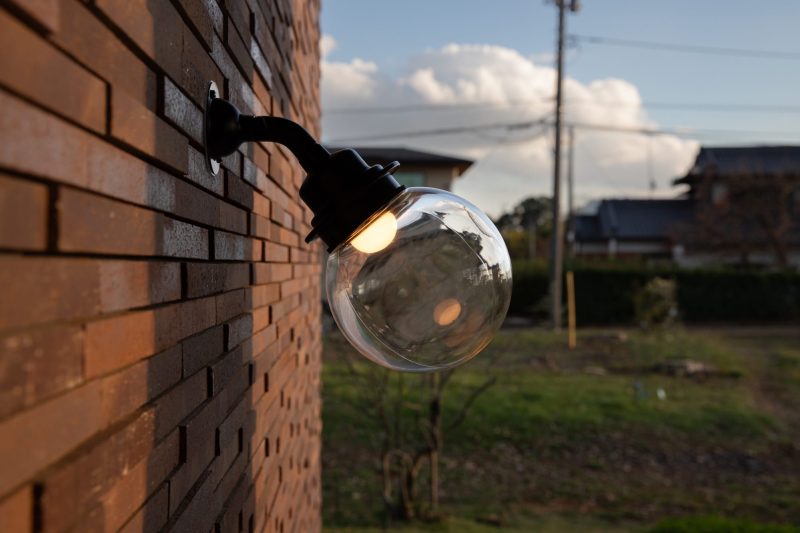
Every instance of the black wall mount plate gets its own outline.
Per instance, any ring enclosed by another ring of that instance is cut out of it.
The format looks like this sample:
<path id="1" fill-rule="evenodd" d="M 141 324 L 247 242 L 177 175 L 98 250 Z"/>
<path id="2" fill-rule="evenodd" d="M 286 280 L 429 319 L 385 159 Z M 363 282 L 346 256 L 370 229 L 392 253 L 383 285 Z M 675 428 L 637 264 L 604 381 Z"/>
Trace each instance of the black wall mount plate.
<path id="1" fill-rule="evenodd" d="M 214 99 L 221 98 L 221 95 L 215 82 L 211 81 L 208 86 L 206 104 L 205 103 L 203 122 L 203 136 L 205 160 L 208 171 L 213 175 L 218 174 L 220 167 L 220 162 L 210 157 L 209 152 L 208 134 L 210 129 L 209 122 L 209 108 L 211 103 Z"/>

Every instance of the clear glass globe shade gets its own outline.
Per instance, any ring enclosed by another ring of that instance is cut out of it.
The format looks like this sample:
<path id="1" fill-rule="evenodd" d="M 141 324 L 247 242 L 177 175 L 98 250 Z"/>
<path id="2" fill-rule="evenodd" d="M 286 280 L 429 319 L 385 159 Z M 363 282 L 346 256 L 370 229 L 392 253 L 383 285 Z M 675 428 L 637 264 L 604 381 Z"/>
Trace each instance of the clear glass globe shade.
<path id="1" fill-rule="evenodd" d="M 470 360 L 489 343 L 505 317 L 511 297 L 511 263 L 504 241 L 492 222 L 477 208 L 462 198 L 441 190 L 426 188 L 408 188 L 380 213 L 363 225 L 350 240 L 336 248 L 329 257 L 326 270 L 326 290 L 332 313 L 342 333 L 364 356 L 379 364 L 396 370 L 422 372 L 444 369 Z"/>

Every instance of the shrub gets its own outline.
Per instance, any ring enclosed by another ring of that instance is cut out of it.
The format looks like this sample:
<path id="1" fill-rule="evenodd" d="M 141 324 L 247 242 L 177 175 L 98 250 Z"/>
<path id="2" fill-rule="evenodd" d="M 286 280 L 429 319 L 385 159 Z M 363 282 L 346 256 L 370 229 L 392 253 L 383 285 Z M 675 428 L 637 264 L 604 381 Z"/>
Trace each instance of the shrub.
<path id="1" fill-rule="evenodd" d="M 623 264 L 606 264 L 596 265 L 576 264 L 571 267 L 575 275 L 577 320 L 580 325 L 631 324 L 636 320 L 635 296 L 639 290 L 655 277 L 675 282 L 675 296 L 682 320 L 693 323 L 718 321 L 749 322 L 788 321 L 800 319 L 800 274 L 781 272 L 746 272 L 722 269 L 706 269 L 684 270 L 673 268 L 651 268 L 639 265 Z M 514 261 L 513 266 L 513 289 L 510 313 L 545 318 L 545 314 L 541 305 L 548 295 L 548 278 L 546 265 L 540 262 Z"/>
<path id="2" fill-rule="evenodd" d="M 651 279 L 638 290 L 634 294 L 633 300 L 636 323 L 641 327 L 647 329 L 664 328 L 674 323 L 678 313 L 676 295 L 676 285 L 675 280 L 656 277 Z"/>

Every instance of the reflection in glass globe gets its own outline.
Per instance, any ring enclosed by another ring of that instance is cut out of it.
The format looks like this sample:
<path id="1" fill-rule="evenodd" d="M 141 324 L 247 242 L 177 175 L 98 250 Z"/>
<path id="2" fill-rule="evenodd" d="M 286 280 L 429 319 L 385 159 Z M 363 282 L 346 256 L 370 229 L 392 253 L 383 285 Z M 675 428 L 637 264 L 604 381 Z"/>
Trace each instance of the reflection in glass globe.
<path id="1" fill-rule="evenodd" d="M 430 188 L 409 188 L 392 201 L 382 212 L 368 221 L 352 239 L 336 248 L 328 259 L 326 278 L 327 295 L 336 322 L 347 339 L 364 355 L 376 363 L 398 370 L 424 372 L 447 368 L 467 361 L 479 353 L 489 342 L 505 317 L 511 296 L 511 264 L 503 239 L 490 220 L 472 204 L 450 193 Z"/>

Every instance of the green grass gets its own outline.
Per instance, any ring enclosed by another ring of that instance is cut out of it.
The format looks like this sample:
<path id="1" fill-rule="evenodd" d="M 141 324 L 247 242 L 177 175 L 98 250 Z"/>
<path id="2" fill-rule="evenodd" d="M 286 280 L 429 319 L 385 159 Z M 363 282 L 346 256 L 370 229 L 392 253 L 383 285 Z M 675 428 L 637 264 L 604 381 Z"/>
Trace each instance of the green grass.
<path id="1" fill-rule="evenodd" d="M 663 518 L 678 515 L 722 515 L 762 522 L 796 522 L 800 519 L 800 469 L 796 405 L 800 397 L 800 343 L 796 337 L 727 338 L 723 335 L 678 330 L 653 336 L 632 332 L 582 331 L 577 351 L 565 350 L 565 336 L 537 330 L 503 330 L 481 356 L 455 373 L 443 401 L 443 423 L 453 419 L 466 397 L 492 373 L 498 380 L 472 407 L 465 423 L 445 435 L 441 469 L 442 509 L 447 519 L 433 524 L 412 524 L 395 531 L 643 531 Z M 375 389 L 354 378 L 344 361 L 352 349 L 336 334 L 325 339 L 323 434 L 324 519 L 329 531 L 367 531 L 380 525 L 384 517 L 378 461 L 383 435 L 375 410 Z M 418 435 L 419 417 L 425 415 L 424 377 L 390 374 L 389 397 L 402 393 L 414 400 L 398 419 L 399 432 L 410 442 Z M 656 363 L 688 359 L 704 363 L 719 373 L 699 380 L 652 372 Z M 375 371 L 371 364 L 355 359 L 358 372 Z M 663 522 L 659 527 L 685 527 L 679 522 Z M 666 399 L 658 399 L 659 388 L 666 392 Z"/>
<path id="2" fill-rule="evenodd" d="M 800 528 L 788 525 L 784 525 L 757 523 L 749 520 L 733 519 L 713 516 L 703 517 L 671 518 L 662 521 L 654 527 L 648 530 L 648 533 L 797 533 Z"/>

